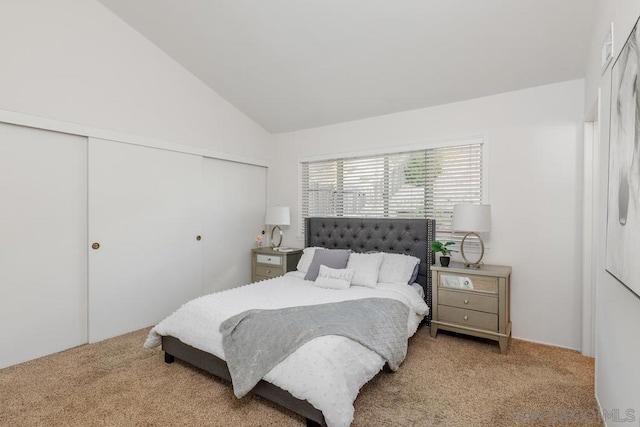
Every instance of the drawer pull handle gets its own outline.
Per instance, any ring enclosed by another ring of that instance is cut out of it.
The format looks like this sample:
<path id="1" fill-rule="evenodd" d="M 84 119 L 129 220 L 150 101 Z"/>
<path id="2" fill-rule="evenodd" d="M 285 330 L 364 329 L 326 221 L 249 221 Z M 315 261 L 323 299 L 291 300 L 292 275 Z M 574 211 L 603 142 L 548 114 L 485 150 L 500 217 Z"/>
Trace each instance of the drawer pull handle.
<path id="1" fill-rule="evenodd" d="M 468 317 L 466 314 L 464 317 L 465 322 L 467 319 L 468 321 Z"/>
<path id="2" fill-rule="evenodd" d="M 267 270 L 267 273 L 271 273 L 271 270 Z"/>
<path id="3" fill-rule="evenodd" d="M 464 301 L 464 304 L 468 304 L 469 302 L 468 298 L 467 300 L 466 298 Z"/>

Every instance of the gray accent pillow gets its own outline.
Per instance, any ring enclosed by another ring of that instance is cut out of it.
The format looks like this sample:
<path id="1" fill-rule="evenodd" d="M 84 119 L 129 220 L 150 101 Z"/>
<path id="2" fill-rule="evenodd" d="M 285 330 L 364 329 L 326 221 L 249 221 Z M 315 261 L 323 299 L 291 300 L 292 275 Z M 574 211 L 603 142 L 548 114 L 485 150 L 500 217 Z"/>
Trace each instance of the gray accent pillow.
<path id="1" fill-rule="evenodd" d="M 346 268 L 351 250 L 333 249 L 316 249 L 314 255 L 313 259 L 305 276 L 305 280 L 315 281 L 319 273 L 320 266 L 324 265 L 330 268 L 337 269 L 342 269 Z"/>
<path id="2" fill-rule="evenodd" d="M 416 282 L 417 278 L 419 274 L 420 263 L 417 263 L 413 271 L 412 275 L 408 283 L 410 285 Z"/>

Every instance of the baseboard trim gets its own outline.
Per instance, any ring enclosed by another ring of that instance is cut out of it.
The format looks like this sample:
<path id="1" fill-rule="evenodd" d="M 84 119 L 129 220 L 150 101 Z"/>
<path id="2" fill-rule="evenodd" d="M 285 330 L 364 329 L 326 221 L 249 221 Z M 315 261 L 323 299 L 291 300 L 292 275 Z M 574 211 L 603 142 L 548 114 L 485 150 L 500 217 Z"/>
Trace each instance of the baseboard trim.
<path id="1" fill-rule="evenodd" d="M 594 395 L 597 405 L 598 410 L 605 427 L 608 427 L 608 425 L 604 416 L 604 411 L 603 413 L 602 407 L 598 398 L 597 393 L 596 395 L 594 390 Z"/>
<path id="2" fill-rule="evenodd" d="M 580 349 L 556 344 L 553 344 L 541 341 L 533 340 L 531 339 L 514 336 L 512 334 L 512 338 L 515 339 L 528 342 L 554 347 L 561 348 L 578 352 L 582 354 Z M 589 357 L 594 358 L 590 356 L 585 356 L 585 357 Z"/>

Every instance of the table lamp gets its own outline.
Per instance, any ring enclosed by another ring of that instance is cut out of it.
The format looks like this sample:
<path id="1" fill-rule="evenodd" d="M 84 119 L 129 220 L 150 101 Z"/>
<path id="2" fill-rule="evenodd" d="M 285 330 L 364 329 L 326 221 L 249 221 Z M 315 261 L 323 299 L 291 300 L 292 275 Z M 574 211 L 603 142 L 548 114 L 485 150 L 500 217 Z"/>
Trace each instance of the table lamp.
<path id="1" fill-rule="evenodd" d="M 280 246 L 282 242 L 282 231 L 280 227 L 282 225 L 290 225 L 290 211 L 289 207 L 277 206 L 269 206 L 266 211 L 265 220 L 265 225 L 273 225 L 270 237 L 271 247 L 276 248 Z M 279 232 L 279 240 L 277 244 L 274 244 L 274 234 L 277 228 Z"/>
<path id="2" fill-rule="evenodd" d="M 476 268 L 480 268 L 484 254 L 484 244 L 482 238 L 478 233 L 487 232 L 491 231 L 491 205 L 469 204 L 458 204 L 454 206 L 452 227 L 453 231 L 467 232 L 461 243 L 460 250 L 465 263 L 465 267 Z M 476 236 L 479 240 L 481 247 L 481 253 L 479 259 L 475 262 L 470 262 L 465 255 L 464 247 L 466 239 L 471 235 Z"/>

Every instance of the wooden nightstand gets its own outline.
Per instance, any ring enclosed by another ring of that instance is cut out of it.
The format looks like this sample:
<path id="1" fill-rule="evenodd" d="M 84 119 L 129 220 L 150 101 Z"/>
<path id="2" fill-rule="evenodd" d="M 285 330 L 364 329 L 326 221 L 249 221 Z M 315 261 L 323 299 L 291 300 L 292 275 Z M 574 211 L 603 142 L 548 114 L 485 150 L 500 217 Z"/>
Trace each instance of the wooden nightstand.
<path id="1" fill-rule="evenodd" d="M 484 265 L 479 269 L 466 268 L 460 263 L 452 263 L 449 267 L 432 266 L 433 277 L 432 284 L 432 309 L 431 336 L 435 337 L 439 329 L 481 337 L 498 341 L 503 355 L 507 352 L 511 332 L 510 309 L 510 282 L 511 266 Z"/>
<path id="2" fill-rule="evenodd" d="M 252 282 L 255 282 L 276 277 L 283 275 L 287 272 L 295 270 L 298 262 L 302 254 L 302 249 L 297 249 L 290 252 L 281 252 L 275 251 L 269 247 L 261 248 L 252 249 Z"/>

